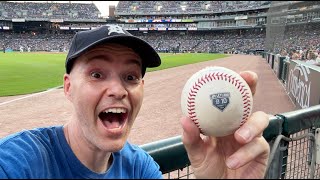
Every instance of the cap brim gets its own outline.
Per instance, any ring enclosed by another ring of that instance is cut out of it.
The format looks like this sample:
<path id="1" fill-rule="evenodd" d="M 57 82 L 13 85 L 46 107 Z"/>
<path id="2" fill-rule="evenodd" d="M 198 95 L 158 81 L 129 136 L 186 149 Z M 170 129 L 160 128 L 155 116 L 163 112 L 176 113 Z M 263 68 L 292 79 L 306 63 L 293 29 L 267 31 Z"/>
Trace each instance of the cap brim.
<path id="1" fill-rule="evenodd" d="M 161 62 L 161 60 L 157 52 L 148 43 L 143 40 L 133 36 L 120 35 L 116 35 L 116 36 L 107 37 L 93 43 L 92 43 L 76 52 L 72 56 L 68 57 L 67 62 L 67 68 L 71 68 L 66 70 L 70 72 L 74 59 L 80 56 L 81 54 L 97 45 L 108 43 L 115 43 L 123 45 L 128 47 L 132 49 L 138 54 L 142 60 L 142 62 L 143 68 L 150 67 L 156 67 L 160 66 Z"/>

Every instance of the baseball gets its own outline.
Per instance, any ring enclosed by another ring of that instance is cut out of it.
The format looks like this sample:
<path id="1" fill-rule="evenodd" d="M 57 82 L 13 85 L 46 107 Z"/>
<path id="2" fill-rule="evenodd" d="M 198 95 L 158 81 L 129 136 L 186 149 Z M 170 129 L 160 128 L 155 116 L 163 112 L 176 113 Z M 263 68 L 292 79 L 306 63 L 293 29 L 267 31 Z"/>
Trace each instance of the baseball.
<path id="1" fill-rule="evenodd" d="M 208 136 L 222 137 L 232 134 L 245 122 L 252 112 L 253 102 L 252 94 L 250 88 L 244 79 L 237 73 L 227 68 L 215 66 L 207 67 L 197 72 L 190 77 L 184 87 L 181 96 L 181 107 L 183 114 L 191 118 L 195 124 L 199 127 L 201 133 Z"/>

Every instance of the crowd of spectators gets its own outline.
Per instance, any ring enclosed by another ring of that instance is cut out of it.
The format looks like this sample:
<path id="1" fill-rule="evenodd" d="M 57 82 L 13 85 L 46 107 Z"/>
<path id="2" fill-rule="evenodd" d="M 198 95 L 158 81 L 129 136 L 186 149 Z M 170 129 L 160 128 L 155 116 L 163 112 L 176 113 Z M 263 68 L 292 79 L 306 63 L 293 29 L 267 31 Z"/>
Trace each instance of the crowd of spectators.
<path id="1" fill-rule="evenodd" d="M 19 18 L 39 18 L 62 19 L 100 19 L 100 12 L 96 6 L 92 3 L 88 4 L 80 3 L 54 3 L 26 2 L 20 1 L 22 2 L 16 2 L 0 1 L 0 18 L 6 19 Z"/>
<path id="2" fill-rule="evenodd" d="M 133 34 L 147 41 L 159 52 L 171 52 L 175 51 L 184 52 L 217 52 L 222 53 L 230 52 L 232 53 L 243 52 L 243 53 L 254 50 L 266 50 L 266 28 L 252 28 L 250 29 L 216 30 L 214 31 L 150 31 L 146 32 L 138 31 L 129 31 Z M 320 53 L 320 23 L 304 24 L 287 26 L 282 33 L 271 35 L 275 37 L 274 46 L 271 52 L 280 54 L 283 56 L 287 56 L 291 59 L 300 59 L 305 60 L 316 59 Z M 33 32 L 15 33 L 12 31 L 2 31 L 2 36 L 0 39 L 0 44 L 5 44 L 6 48 L 10 48 L 18 52 L 22 46 L 25 50 L 31 47 L 31 51 L 67 51 L 69 47 L 69 44 L 75 32 L 76 31 L 56 31 L 56 33 L 45 33 Z"/>
<path id="3" fill-rule="evenodd" d="M 31 32 L 20 33 L 6 32 L 2 32 L 4 37 L 0 39 L 0 44 L 4 45 L 6 49 L 11 49 L 15 51 L 21 51 L 22 48 L 24 52 L 29 49 L 34 52 L 35 51 L 45 51 L 49 52 L 52 51 L 60 52 L 67 51 L 69 47 L 69 44 L 74 34 L 73 33 L 53 34 L 48 34 L 35 32 L 29 31 Z"/>
<path id="4" fill-rule="evenodd" d="M 237 12 L 218 14 L 206 14 L 200 15 L 196 14 L 192 15 L 193 14 L 188 14 L 182 15 L 184 14 L 178 15 L 142 15 L 138 16 L 134 15 L 123 16 L 119 17 L 119 20 L 124 21 L 133 19 L 137 21 L 143 21 L 141 22 L 148 20 L 157 20 L 161 19 L 162 20 L 179 19 L 183 20 L 185 19 L 200 20 L 204 19 L 205 20 L 211 20 L 230 19 L 234 19 L 235 17 L 252 16 L 264 16 L 268 15 L 266 13 L 267 10 L 262 10 L 258 12 L 247 11 L 245 12 Z"/>
<path id="5" fill-rule="evenodd" d="M 243 53 L 254 50 L 269 50 L 274 53 L 278 53 L 291 59 L 311 60 L 320 58 L 320 23 L 310 22 L 315 18 L 319 18 L 319 12 L 288 19 L 286 23 L 295 23 L 299 22 L 301 24 L 295 25 L 287 24 L 281 33 L 278 32 L 271 35 L 272 39 L 270 42 L 270 37 L 266 37 L 266 28 L 257 28 L 203 31 L 157 31 L 157 28 L 202 28 L 246 26 L 252 26 L 257 25 L 261 20 L 264 25 L 267 20 L 259 16 L 268 11 L 262 9 L 271 5 L 271 1 L 147 1 L 119 1 L 115 12 L 125 14 L 117 18 L 124 20 L 133 19 L 137 20 L 142 19 L 152 20 L 159 19 L 199 19 L 203 18 L 212 19 L 220 19 L 217 21 L 206 21 L 183 23 L 174 22 L 166 23 L 123 23 L 119 25 L 128 28 L 148 28 L 149 32 L 135 31 L 129 31 L 133 34 L 147 41 L 159 52 L 198 52 Z M 0 19 L 23 18 L 39 18 L 62 19 L 70 18 L 81 19 L 96 19 L 100 18 L 100 13 L 96 6 L 92 3 L 88 4 L 74 3 L 56 3 L 14 2 L 2 1 L 0 4 Z M 17 51 L 21 51 L 21 49 L 35 51 L 68 51 L 69 45 L 75 31 L 61 31 L 56 27 L 57 31 L 44 33 L 30 31 L 26 32 L 1 31 L 0 38 L 0 43 L 6 47 Z M 102 24 L 94 23 L 71 23 L 62 25 L 68 27 L 72 30 L 89 28 L 96 25 Z M 248 15 L 257 15 L 260 17 L 234 21 L 230 20 L 230 17 L 240 17 Z M 240 11 L 246 9 L 259 9 L 259 11 Z M 184 10 L 189 13 L 183 15 Z M 132 15 L 125 15 L 126 12 Z M 166 12 L 173 13 L 167 15 Z M 201 14 L 201 12 L 211 12 Z"/>
<path id="6" fill-rule="evenodd" d="M 272 37 L 266 37 L 268 38 L 272 38 L 269 44 L 273 45 L 268 50 L 273 52 L 278 53 L 283 56 L 287 56 L 291 59 L 296 60 L 298 59 L 307 61 L 310 60 L 314 60 L 318 58 L 318 54 L 320 54 L 320 22 L 316 23 L 309 23 L 293 25 L 288 26 L 284 28 L 283 32 L 275 33 L 272 34 Z"/>
<path id="7" fill-rule="evenodd" d="M 245 52 L 251 49 L 264 49 L 265 31 L 258 29 L 253 29 L 249 30 L 236 30 L 214 31 L 200 32 L 202 31 L 167 31 L 159 32 L 155 31 L 147 33 L 143 33 L 140 31 L 131 31 L 131 33 L 145 40 L 153 46 L 159 52 L 170 52 L 174 51 L 185 52 Z M 23 33 L 3 32 L 3 38 L 0 39 L 0 44 L 5 44 L 6 48 L 10 48 L 16 51 L 20 51 L 21 47 L 25 50 L 29 48 L 33 51 L 67 51 L 69 47 L 69 44 L 74 34 L 74 31 L 62 31 L 65 32 L 60 34 L 54 33 L 40 33 L 31 31 Z"/>
<path id="8" fill-rule="evenodd" d="M 262 29 L 243 29 L 241 30 L 234 30 L 212 31 L 208 31 L 204 32 L 200 31 L 178 32 L 172 31 L 163 32 L 141 33 L 136 33 L 137 36 L 145 40 L 155 47 L 159 52 L 171 52 L 177 50 L 180 52 L 229 52 L 233 53 L 237 52 L 241 52 L 245 53 L 251 50 L 260 49 L 258 50 L 264 49 L 265 31 Z"/>
<path id="9" fill-rule="evenodd" d="M 145 1 L 119 1 L 116 10 L 116 14 L 120 15 L 123 14 L 155 14 L 174 13 L 178 13 L 180 14 L 186 12 L 190 13 L 209 12 L 227 12 L 254 9 L 264 8 L 270 6 L 271 1 L 150 1 L 146 4 Z"/>

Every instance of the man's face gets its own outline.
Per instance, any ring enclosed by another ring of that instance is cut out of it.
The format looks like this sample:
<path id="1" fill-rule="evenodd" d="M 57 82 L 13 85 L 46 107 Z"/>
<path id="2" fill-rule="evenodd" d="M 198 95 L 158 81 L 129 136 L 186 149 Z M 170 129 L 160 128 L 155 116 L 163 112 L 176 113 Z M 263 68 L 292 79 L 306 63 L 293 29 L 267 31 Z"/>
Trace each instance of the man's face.
<path id="1" fill-rule="evenodd" d="M 69 75 L 65 73 L 64 80 L 64 88 L 66 96 L 72 103 L 74 107 L 76 127 L 80 137 L 86 144 L 93 148 L 98 148 L 99 150 L 111 152 L 120 150 L 127 139 L 129 133 L 142 104 L 143 98 L 143 88 L 144 82 L 142 78 L 141 70 L 142 66 L 140 57 L 131 49 L 121 45 L 115 44 L 107 44 L 98 46 L 81 55 L 74 63 L 72 70 Z"/>

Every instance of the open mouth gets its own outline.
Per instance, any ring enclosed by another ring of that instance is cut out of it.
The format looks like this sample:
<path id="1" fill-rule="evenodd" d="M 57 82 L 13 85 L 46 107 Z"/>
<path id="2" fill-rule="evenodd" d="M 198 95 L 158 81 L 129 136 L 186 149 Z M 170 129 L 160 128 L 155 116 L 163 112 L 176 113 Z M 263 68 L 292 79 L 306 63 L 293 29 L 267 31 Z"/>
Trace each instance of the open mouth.
<path id="1" fill-rule="evenodd" d="M 98 114 L 100 115 L 98 115 L 104 126 L 108 129 L 118 129 L 123 127 L 125 123 L 128 116 L 127 110 L 124 108 L 110 108 L 108 109 L 103 111 Z"/>

